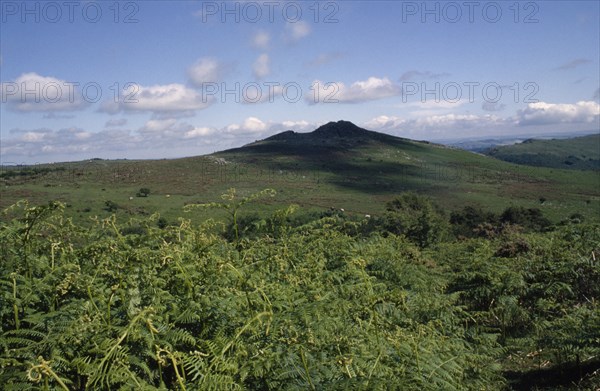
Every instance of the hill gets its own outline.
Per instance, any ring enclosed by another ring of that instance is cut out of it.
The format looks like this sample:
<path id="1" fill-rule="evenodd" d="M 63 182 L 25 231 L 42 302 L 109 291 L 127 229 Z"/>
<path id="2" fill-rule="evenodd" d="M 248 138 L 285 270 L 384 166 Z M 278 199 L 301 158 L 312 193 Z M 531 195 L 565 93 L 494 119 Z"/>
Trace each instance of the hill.
<path id="1" fill-rule="evenodd" d="M 519 164 L 546 167 L 585 170 L 600 170 L 600 134 L 567 139 L 560 139 L 542 140 L 530 139 L 518 144 L 494 147 L 482 152 L 498 159 Z"/>
<path id="2" fill-rule="evenodd" d="M 600 243 L 598 176 L 596 172 L 520 166 L 466 151 L 380 134 L 340 120 L 307 133 L 284 132 L 245 146 L 212 155 L 170 160 L 128 161 L 94 159 L 82 162 L 6 168 L 0 172 L 0 201 L 4 206 L 23 198 L 38 206 L 20 203 L 0 213 L 0 279 L 3 283 L 0 341 L 0 383 L 23 389 L 67 389 L 67 384 L 88 389 L 363 389 L 437 390 L 442 389 L 598 389 L 600 368 L 598 339 L 600 276 L 597 260 Z"/>
<path id="3" fill-rule="evenodd" d="M 576 212 L 595 219 L 600 208 L 599 180 L 596 172 L 515 165 L 479 154 L 431 143 L 406 139 L 363 129 L 347 121 L 329 122 L 310 133 L 287 131 L 250 144 L 211 155 L 165 160 L 99 160 L 18 167 L 3 167 L 0 173 L 0 207 L 4 208 L 24 198 L 34 203 L 46 203 L 50 200 L 59 200 L 69 204 L 66 213 L 75 219 L 88 221 L 95 216 L 108 216 L 115 212 L 123 218 L 157 212 L 170 221 L 179 217 L 185 204 L 216 201 L 230 188 L 236 188 L 239 194 L 250 194 L 268 187 L 277 190 L 277 197 L 257 203 L 257 211 L 277 209 L 290 204 L 299 204 L 303 211 L 321 211 L 331 208 L 345 209 L 347 213 L 376 215 L 384 211 L 385 203 L 403 191 L 411 190 L 428 195 L 448 211 L 469 205 L 487 208 L 498 212 L 509 206 L 538 207 L 552 220 L 559 221 Z M 150 193 L 146 198 L 137 196 L 141 188 L 149 189 Z"/>

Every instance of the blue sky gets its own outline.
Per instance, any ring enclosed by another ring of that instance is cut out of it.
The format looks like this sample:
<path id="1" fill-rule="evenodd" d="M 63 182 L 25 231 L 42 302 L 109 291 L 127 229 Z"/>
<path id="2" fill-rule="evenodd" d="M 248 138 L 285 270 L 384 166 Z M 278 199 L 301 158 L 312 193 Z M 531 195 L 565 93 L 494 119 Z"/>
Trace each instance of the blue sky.
<path id="1" fill-rule="evenodd" d="M 345 119 L 369 129 L 415 139 L 440 140 L 575 132 L 600 129 L 600 1 L 449 2 L 375 1 L 111 1 L 57 2 L 0 1 L 0 80 L 2 87 L 0 130 L 1 163 L 30 163 L 102 158 L 165 158 L 203 154 L 241 145 L 286 130 L 309 131 L 328 121 Z"/>

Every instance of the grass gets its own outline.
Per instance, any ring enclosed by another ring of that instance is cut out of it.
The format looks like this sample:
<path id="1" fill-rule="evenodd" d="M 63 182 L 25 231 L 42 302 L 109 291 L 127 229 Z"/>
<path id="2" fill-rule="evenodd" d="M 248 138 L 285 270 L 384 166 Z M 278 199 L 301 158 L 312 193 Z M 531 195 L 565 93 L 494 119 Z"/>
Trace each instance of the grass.
<path id="1" fill-rule="evenodd" d="M 600 134 L 591 135 L 562 140 L 553 139 L 551 140 L 540 140 L 530 139 L 518 144 L 496 147 L 487 150 L 486 153 L 499 159 L 520 164 L 556 168 L 575 169 L 596 170 L 600 170 Z"/>
<path id="2" fill-rule="evenodd" d="M 185 204 L 215 201 L 229 188 L 234 187 L 241 196 L 272 187 L 278 193 L 275 199 L 261 200 L 254 205 L 255 212 L 270 212 L 293 203 L 301 205 L 304 210 L 345 209 L 347 213 L 376 215 L 384 210 L 384 203 L 403 191 L 412 190 L 427 194 L 449 211 L 472 205 L 498 212 L 510 205 L 541 208 L 550 219 L 557 222 L 577 212 L 592 220 L 600 221 L 600 180 L 597 171 L 569 170 L 517 165 L 478 154 L 434 144 L 413 141 L 359 129 L 346 136 L 338 128 L 307 134 L 286 133 L 239 148 L 205 156 L 166 160 L 97 160 L 36 166 L 34 171 L 29 167 L 4 167 L 0 177 L 0 207 L 4 208 L 23 198 L 33 203 L 45 203 L 52 199 L 68 203 L 67 215 L 82 221 L 94 216 L 107 216 L 111 213 L 105 210 L 105 201 L 111 201 L 119 205 L 117 214 L 123 218 L 157 212 L 171 222 L 181 215 Z M 149 197 L 136 197 L 139 188 L 150 188 Z M 213 210 L 202 213 L 199 218 L 210 217 Z"/>

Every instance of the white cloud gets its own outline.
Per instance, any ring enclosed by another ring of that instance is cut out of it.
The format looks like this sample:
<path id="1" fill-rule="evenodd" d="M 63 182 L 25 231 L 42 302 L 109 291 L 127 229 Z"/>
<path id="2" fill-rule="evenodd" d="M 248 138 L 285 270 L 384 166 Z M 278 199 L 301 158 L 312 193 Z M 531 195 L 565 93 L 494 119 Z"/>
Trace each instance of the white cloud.
<path id="1" fill-rule="evenodd" d="M 254 76 L 258 79 L 262 79 L 270 75 L 271 70 L 270 67 L 270 59 L 268 54 L 261 54 L 255 62 L 253 66 L 253 70 Z"/>
<path id="2" fill-rule="evenodd" d="M 253 47 L 258 48 L 256 49 L 267 50 L 269 47 L 270 39 L 270 35 L 268 32 L 261 30 L 256 33 L 252 38 L 251 42 Z"/>
<path id="3" fill-rule="evenodd" d="M 403 118 L 396 116 L 381 115 L 364 123 L 365 128 L 381 131 L 412 138 L 448 139 L 462 137 L 475 137 L 514 134 L 523 134 L 523 126 L 531 126 L 528 131 L 530 135 L 564 131 L 562 124 L 572 124 L 571 130 L 578 130 L 588 129 L 590 123 L 600 124 L 600 105 L 595 102 L 580 102 L 573 104 L 553 104 L 542 102 L 528 104 L 525 109 L 519 110 L 512 116 L 502 117 L 492 114 L 483 115 L 450 113 L 439 115 L 424 115 L 413 118 Z"/>
<path id="4" fill-rule="evenodd" d="M 444 115 L 436 115 L 414 120 L 414 124 L 419 128 L 424 129 L 442 129 L 445 127 L 454 127 L 458 126 L 463 129 L 472 128 L 477 128 L 485 124 L 492 124 L 502 120 L 498 117 L 490 115 L 485 115 L 483 116 L 471 114 L 446 114 Z"/>
<path id="5" fill-rule="evenodd" d="M 20 129 L 13 129 L 9 133 L 17 136 L 4 140 L 0 146 L 0 151 L 4 156 L 8 155 L 19 156 L 29 156 L 36 157 L 57 151 L 61 151 L 67 154 L 73 152 L 86 150 L 93 146 L 93 134 L 82 129 L 73 127 L 55 131 L 45 128 L 28 130 Z"/>
<path id="6" fill-rule="evenodd" d="M 40 112 L 71 111 L 83 109 L 90 104 L 85 100 L 92 101 L 96 99 L 97 87 L 86 89 L 91 96 L 84 96 L 82 92 L 78 87 L 76 82 L 71 82 L 53 77 L 42 76 L 34 72 L 21 74 L 15 81 L 0 83 L 1 97 L 1 101 L 6 103 L 13 110 L 24 112 Z"/>
<path id="7" fill-rule="evenodd" d="M 177 122 L 177 120 L 173 118 L 166 119 L 154 119 L 147 121 L 145 125 L 139 130 L 142 132 L 162 132 L 166 130 L 171 129 Z"/>
<path id="8" fill-rule="evenodd" d="M 41 132 L 31 131 L 32 132 L 27 132 L 22 135 L 21 140 L 27 142 L 34 142 L 32 143 L 39 142 L 44 141 L 44 140 L 49 133 L 45 132 Z"/>
<path id="9" fill-rule="evenodd" d="M 293 43 L 298 41 L 308 36 L 311 32 L 311 28 L 309 24 L 304 21 L 300 21 L 293 23 L 287 23 L 285 29 L 285 37 L 286 41 Z"/>
<path id="10" fill-rule="evenodd" d="M 215 83 L 221 80 L 226 70 L 226 66 L 220 63 L 215 59 L 210 57 L 206 57 L 200 59 L 190 67 L 188 68 L 187 73 L 189 79 L 192 84 L 200 87 L 204 83 Z"/>
<path id="11" fill-rule="evenodd" d="M 510 121 L 491 115 L 455 114 L 446 114 L 442 115 L 432 115 L 409 119 L 402 118 L 395 116 L 390 116 L 382 115 L 365 122 L 364 126 L 368 129 L 385 132 L 405 137 L 418 139 L 429 138 L 433 139 L 448 138 L 452 138 L 457 135 L 464 136 L 481 136 L 484 129 L 487 132 L 502 132 L 506 127 L 510 125 Z"/>
<path id="12" fill-rule="evenodd" d="M 305 95 L 305 99 L 309 104 L 324 103 L 357 103 L 385 98 L 400 95 L 402 89 L 387 78 L 370 77 L 364 81 L 357 81 L 348 86 L 341 82 L 327 83 L 317 80 L 312 83 L 312 87 L 316 85 L 318 96 L 314 90 Z"/>
<path id="13" fill-rule="evenodd" d="M 400 118 L 395 116 L 380 115 L 380 116 L 374 118 L 366 122 L 365 122 L 364 126 L 369 129 L 378 130 L 387 130 L 394 129 L 400 126 L 406 122 L 406 120 Z"/>
<path id="14" fill-rule="evenodd" d="M 303 120 L 299 121 L 283 121 L 282 124 L 286 129 L 292 130 L 296 129 L 305 130 L 309 128 L 311 124 L 306 121 Z"/>
<path id="15" fill-rule="evenodd" d="M 110 101 L 104 102 L 102 106 L 101 111 L 113 114 L 120 112 L 141 112 L 148 111 L 158 114 L 184 112 L 191 112 L 204 109 L 211 105 L 214 101 L 214 97 L 210 96 L 204 96 L 199 92 L 180 84 L 174 84 L 147 86 L 142 86 L 138 85 L 135 93 L 130 96 L 119 97 L 118 102 Z"/>
<path id="16" fill-rule="evenodd" d="M 267 124 L 266 124 L 261 120 L 255 117 L 246 118 L 242 124 L 232 124 L 224 128 L 226 132 L 235 134 L 250 133 L 260 133 L 264 132 L 267 128 Z"/>
<path id="17" fill-rule="evenodd" d="M 185 139 L 200 138 L 208 136 L 216 132 L 214 128 L 206 127 L 195 127 L 185 132 L 184 137 Z"/>
<path id="18" fill-rule="evenodd" d="M 97 132 L 88 132 L 78 128 L 54 130 L 48 129 L 35 129 L 31 130 L 15 129 L 10 132 L 11 137 L 3 140 L 0 150 L 4 158 L 19 161 L 28 155 L 32 159 L 61 160 L 84 159 L 96 156 L 103 157 L 111 156 L 124 157 L 143 156 L 147 158 L 158 158 L 157 150 L 177 156 L 177 151 L 185 150 L 186 155 L 194 154 L 198 155 L 213 151 L 236 147 L 259 138 L 266 137 L 286 129 L 303 130 L 311 130 L 317 127 L 305 121 L 266 122 L 256 117 L 249 117 L 239 123 L 234 123 L 220 128 L 194 125 L 174 119 L 151 119 L 137 130 L 110 129 Z M 52 158 L 49 157 L 62 155 L 62 157 Z"/>
<path id="19" fill-rule="evenodd" d="M 516 120 L 519 125 L 533 125 L 548 124 L 571 123 L 588 123 L 597 122 L 600 117 L 600 106 L 597 102 L 589 101 L 581 101 L 574 104 L 555 104 L 543 102 L 532 103 L 528 104 L 526 108 L 517 112 Z"/>

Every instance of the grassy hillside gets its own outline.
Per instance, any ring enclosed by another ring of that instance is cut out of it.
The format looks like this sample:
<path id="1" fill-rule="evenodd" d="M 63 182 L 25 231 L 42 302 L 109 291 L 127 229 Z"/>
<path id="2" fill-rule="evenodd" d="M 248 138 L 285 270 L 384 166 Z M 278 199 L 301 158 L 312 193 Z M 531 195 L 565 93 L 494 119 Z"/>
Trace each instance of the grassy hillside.
<path id="1" fill-rule="evenodd" d="M 0 207 L 6 207 L 23 198 L 37 204 L 57 199 L 68 204 L 67 215 L 87 221 L 94 216 L 107 216 L 114 212 L 123 217 L 159 213 L 169 221 L 180 216 L 185 204 L 214 201 L 229 188 L 236 188 L 240 194 L 248 194 L 271 187 L 278 192 L 277 201 L 267 199 L 258 205 L 259 210 L 273 210 L 281 205 L 298 204 L 306 211 L 344 208 L 348 214 L 379 214 L 384 210 L 384 203 L 403 191 L 410 190 L 428 194 L 448 211 L 470 205 L 482 207 L 498 212 L 511 205 L 540 208 L 552 221 L 561 221 L 575 212 L 595 219 L 600 208 L 599 179 L 595 172 L 520 166 L 478 154 L 434 144 L 403 139 L 361 129 L 348 122 L 329 123 L 311 133 L 300 134 L 289 131 L 246 146 L 212 155 L 179 159 L 134 161 L 122 160 L 107 161 L 98 159 L 82 162 L 22 167 L 5 168 L 1 174 Z M 140 188 L 148 188 L 151 194 L 145 198 L 136 196 Z"/>
<path id="2" fill-rule="evenodd" d="M 0 212 L 0 285 L 0 384 L 6 389 L 59 390 L 202 390 L 206 389 L 293 390 L 583 390 L 600 387 L 599 305 L 600 201 L 598 172 L 520 166 L 470 152 L 367 131 L 346 122 L 336 122 L 308 134 L 285 132 L 247 146 L 203 157 L 150 161 L 102 160 L 6 169 L 0 173 L 2 207 L 26 199 Z"/>
<path id="3" fill-rule="evenodd" d="M 539 140 L 531 139 L 519 144 L 495 147 L 483 152 L 489 155 L 502 160 L 519 164 L 547 167 L 569 169 L 600 170 L 600 134 L 597 134 L 562 140 L 555 139 L 549 140 Z"/>

